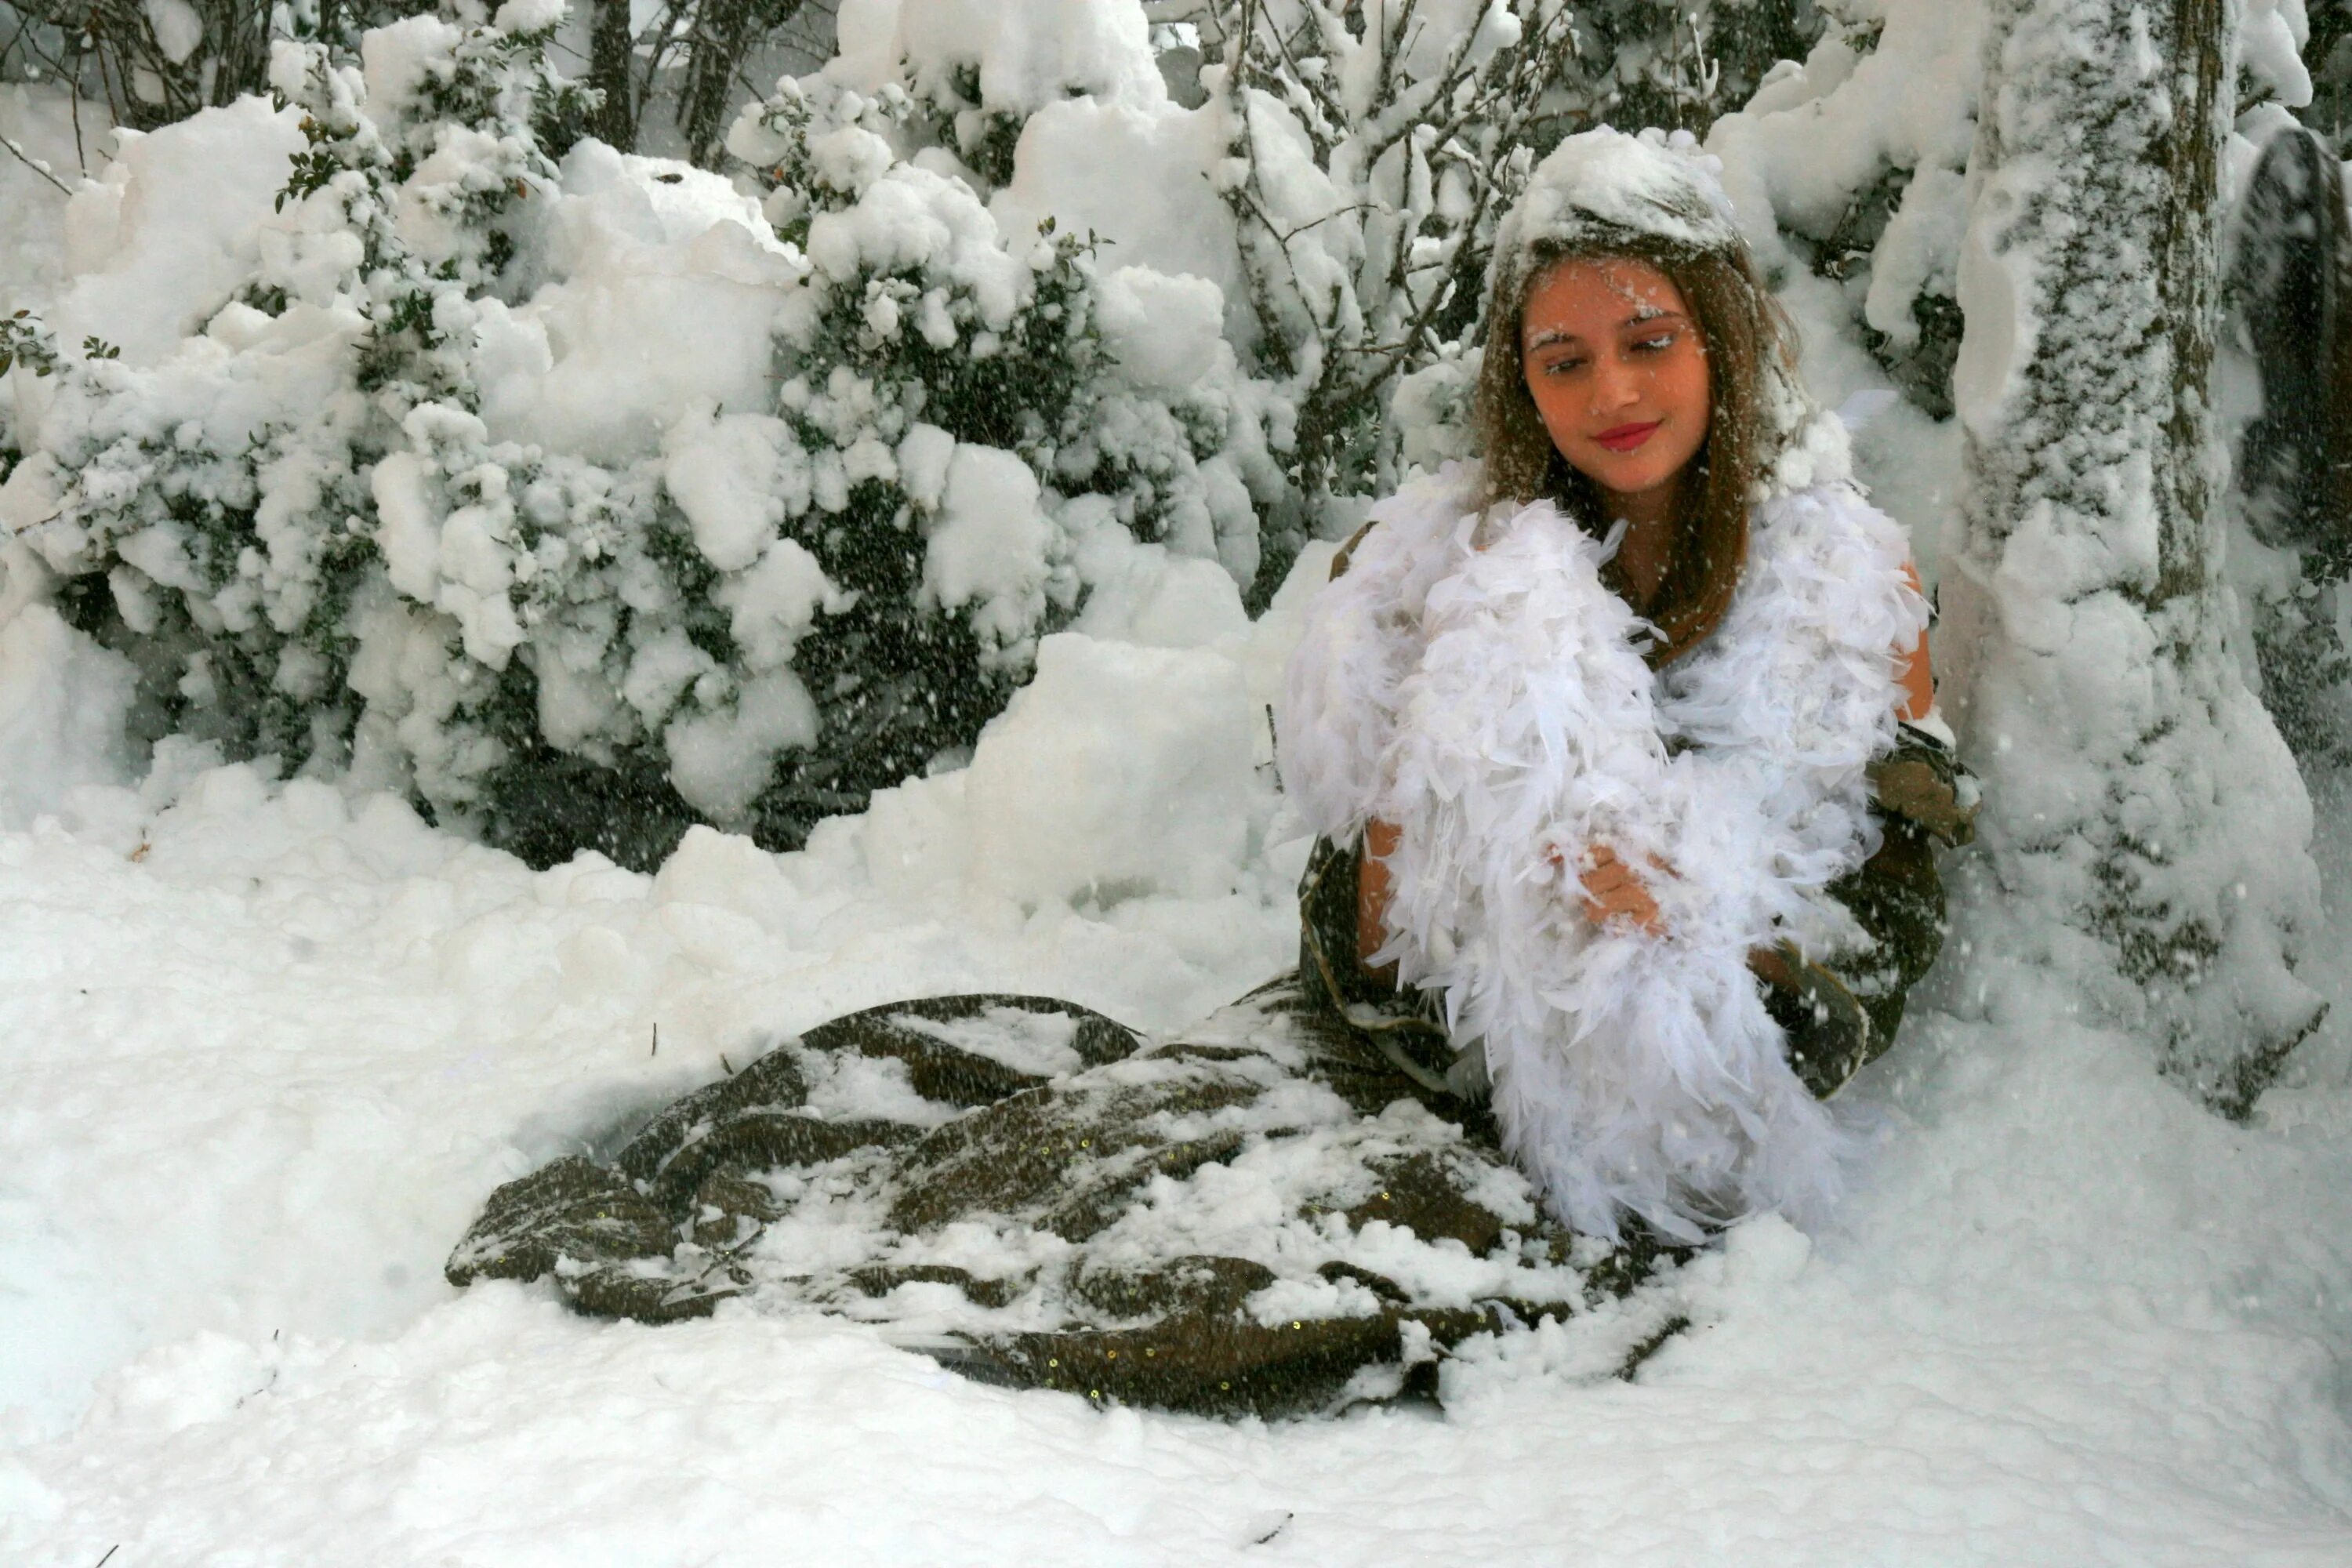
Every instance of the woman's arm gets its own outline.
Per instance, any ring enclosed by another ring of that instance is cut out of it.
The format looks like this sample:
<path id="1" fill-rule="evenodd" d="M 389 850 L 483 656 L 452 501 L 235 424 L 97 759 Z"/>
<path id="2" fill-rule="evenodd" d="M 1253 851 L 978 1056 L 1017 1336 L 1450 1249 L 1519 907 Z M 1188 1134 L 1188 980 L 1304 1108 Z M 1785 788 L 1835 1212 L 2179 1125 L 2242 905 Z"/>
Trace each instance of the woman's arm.
<path id="1" fill-rule="evenodd" d="M 1385 916 L 1391 891 L 1386 858 L 1397 849 L 1402 836 L 1393 825 L 1375 819 L 1367 825 L 1359 877 L 1358 938 L 1360 959 L 1367 963 L 1386 941 Z"/>
<path id="2" fill-rule="evenodd" d="M 1897 677 L 1904 693 L 1904 701 L 1898 711 L 1901 719 L 1914 721 L 1927 718 L 1935 706 L 1935 690 L 1927 634 L 1924 628 L 1913 647 L 1902 657 Z M 1911 587 L 1924 595 L 1924 589 L 1915 566 L 1907 563 L 1904 571 Z"/>

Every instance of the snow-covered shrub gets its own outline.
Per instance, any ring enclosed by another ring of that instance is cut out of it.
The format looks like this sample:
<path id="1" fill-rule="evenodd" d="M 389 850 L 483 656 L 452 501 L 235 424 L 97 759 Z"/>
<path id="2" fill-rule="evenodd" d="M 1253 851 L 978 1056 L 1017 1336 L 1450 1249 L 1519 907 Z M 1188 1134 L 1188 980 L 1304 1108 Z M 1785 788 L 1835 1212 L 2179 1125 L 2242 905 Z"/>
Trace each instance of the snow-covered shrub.
<path id="1" fill-rule="evenodd" d="M 367 35 L 355 68 L 317 45 L 282 47 L 274 74 L 285 110 L 247 100 L 132 144 L 109 187 L 76 198 L 93 267 L 59 300 L 60 338 L 118 322 L 129 352 L 60 350 L 32 316 L 11 327 L 16 411 L 4 433 L 27 454 L 0 495 L 10 576 L 55 578 L 58 600 L 144 671 L 151 727 L 188 730 L 295 766 L 351 767 L 539 858 L 590 843 L 643 860 L 697 817 L 793 844 L 817 820 L 966 750 L 1029 671 L 1036 647 L 1140 541 L 1220 563 L 1239 583 L 1256 568 L 1256 497 L 1280 485 L 1261 432 L 1261 398 L 1221 336 L 1222 297 L 1212 283 L 1102 264 L 1076 235 L 1005 235 L 968 184 L 892 148 L 919 114 L 910 97 L 786 86 L 734 130 L 785 237 L 718 177 L 582 143 L 557 162 L 583 111 L 579 92 L 544 63 L 554 12 L 508 5 L 502 28 L 417 16 Z M 170 198 L 135 183 L 213 150 L 235 174 L 214 205 L 223 241 L 166 279 L 157 233 L 131 233 Z"/>
<path id="2" fill-rule="evenodd" d="M 1833 3 L 1832 26 L 1801 64 L 1773 74 L 1741 110 L 1718 121 L 1707 143 L 1726 163 L 1726 184 L 1769 275 L 1808 333 L 1856 342 L 1914 405 L 1938 420 L 1951 414 L 1950 375 L 1961 332 L 1955 272 L 1966 205 L 1962 183 L 1973 143 L 1983 16 L 1980 6 L 1895 0 L 1883 6 Z"/>
<path id="3" fill-rule="evenodd" d="M 278 165 L 289 174 L 237 297 L 209 311 L 203 336 L 128 360 L 100 349 L 62 364 L 37 398 L 37 456 L 16 479 L 32 516 L 12 518 L 47 570 L 66 578 L 105 577 L 107 635 L 139 658 L 171 721 L 298 763 L 342 752 L 356 717 L 346 678 L 379 553 L 369 472 L 418 407 L 471 398 L 470 296 L 491 286 L 512 254 L 506 214 L 554 172 L 532 130 L 569 96 L 541 59 L 555 17 L 544 14 L 530 30 L 463 29 L 422 16 L 370 36 L 367 70 L 335 66 L 319 46 L 282 46 L 274 68 L 278 88 L 296 106 L 278 115 L 236 110 L 267 142 L 296 130 L 306 147 Z M 426 797 L 449 805 L 463 795 L 427 770 Z"/>
<path id="4" fill-rule="evenodd" d="M 770 217 L 805 244 L 811 269 L 779 317 L 779 443 L 788 468 L 780 494 L 786 532 L 849 600 L 800 647 L 798 668 L 824 698 L 827 743 L 788 765 L 783 795 L 814 815 L 839 807 L 838 776 L 865 790 L 919 768 L 928 758 L 968 744 L 1027 671 L 1038 636 L 1068 619 L 1084 587 L 1075 560 L 1081 541 L 1105 527 L 1221 563 L 1244 584 L 1257 568 L 1256 512 L 1244 474 L 1269 475 L 1251 391 L 1219 334 L 1220 300 L 1213 287 L 1134 268 L 1102 269 L 1086 241 L 1052 229 L 1012 248 L 967 184 L 898 156 L 885 132 L 917 140 L 914 100 L 893 88 L 869 97 L 814 79 L 785 82 L 730 132 L 730 149 L 767 185 Z"/>

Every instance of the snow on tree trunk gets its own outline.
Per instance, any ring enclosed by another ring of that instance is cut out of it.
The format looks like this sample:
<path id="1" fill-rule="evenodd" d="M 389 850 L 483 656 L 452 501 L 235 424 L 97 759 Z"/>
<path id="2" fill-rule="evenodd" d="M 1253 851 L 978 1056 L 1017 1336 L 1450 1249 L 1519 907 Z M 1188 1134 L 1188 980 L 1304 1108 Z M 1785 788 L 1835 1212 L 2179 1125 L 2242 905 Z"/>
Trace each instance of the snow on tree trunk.
<path id="1" fill-rule="evenodd" d="M 1947 582 L 1965 668 L 1959 715 L 1987 787 L 1985 875 L 1963 917 L 1977 962 L 2045 964 L 2116 1021 L 2150 1037 L 2165 1068 L 2219 1110 L 2242 1115 L 2326 1009 L 2294 973 L 2298 936 L 2319 919 L 2309 802 L 2287 752 L 2226 645 L 2236 606 L 2219 579 L 2218 461 L 2208 397 L 2216 330 L 2220 166 L 2234 104 L 2235 0 L 1993 0 L 1958 289 L 1968 324 L 1954 383 L 1968 447 L 1967 547 Z"/>

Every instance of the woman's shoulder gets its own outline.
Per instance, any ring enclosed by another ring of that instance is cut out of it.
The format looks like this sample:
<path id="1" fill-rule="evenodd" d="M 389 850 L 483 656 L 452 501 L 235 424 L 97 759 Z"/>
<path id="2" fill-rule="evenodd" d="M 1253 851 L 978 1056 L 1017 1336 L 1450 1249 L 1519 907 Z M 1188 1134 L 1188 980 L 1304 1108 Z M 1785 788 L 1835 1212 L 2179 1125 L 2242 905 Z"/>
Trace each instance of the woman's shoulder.
<path id="1" fill-rule="evenodd" d="M 1475 461 L 1449 461 L 1433 472 L 1416 471 L 1393 491 L 1370 504 L 1364 522 L 1344 542 L 1332 562 L 1330 575 L 1334 582 L 1357 567 L 1427 557 L 1430 546 L 1457 532 L 1465 533 L 1473 526 L 1484 489 L 1483 470 Z"/>
<path id="2" fill-rule="evenodd" d="M 1768 495 L 1750 509 L 1751 532 L 1759 546 L 1781 550 L 1794 549 L 1808 552 L 1861 548 L 1874 555 L 1892 553 L 1897 569 L 1908 562 L 1911 549 L 1906 529 L 1871 501 L 1867 490 L 1853 479 L 1843 477 Z"/>
<path id="3" fill-rule="evenodd" d="M 1433 472 L 1418 472 L 1368 509 L 1366 522 L 1344 543 L 1333 562 L 1332 577 L 1370 570 L 1402 570 L 1419 581 L 1432 579 L 1472 559 L 1513 547 L 1596 558 L 1606 553 L 1606 545 L 1567 521 L 1557 504 L 1548 499 L 1527 502 L 1491 498 L 1482 467 L 1475 460 L 1450 461 Z"/>

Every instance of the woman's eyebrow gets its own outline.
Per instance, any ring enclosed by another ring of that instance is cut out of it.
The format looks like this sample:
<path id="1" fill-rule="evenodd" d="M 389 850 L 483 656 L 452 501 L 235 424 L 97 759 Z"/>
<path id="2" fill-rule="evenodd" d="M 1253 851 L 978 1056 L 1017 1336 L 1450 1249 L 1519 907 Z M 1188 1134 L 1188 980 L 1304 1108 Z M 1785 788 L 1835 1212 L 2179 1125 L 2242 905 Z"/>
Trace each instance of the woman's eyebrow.
<path id="1" fill-rule="evenodd" d="M 1580 343 L 1582 340 L 1575 334 L 1559 328 L 1551 328 L 1543 331 L 1528 339 L 1523 347 L 1523 353 L 1559 343 Z"/>
<path id="2" fill-rule="evenodd" d="M 1651 324 L 1662 321 L 1682 321 L 1688 319 L 1681 312 L 1656 306 L 1643 306 L 1621 322 L 1621 329 Z"/>

